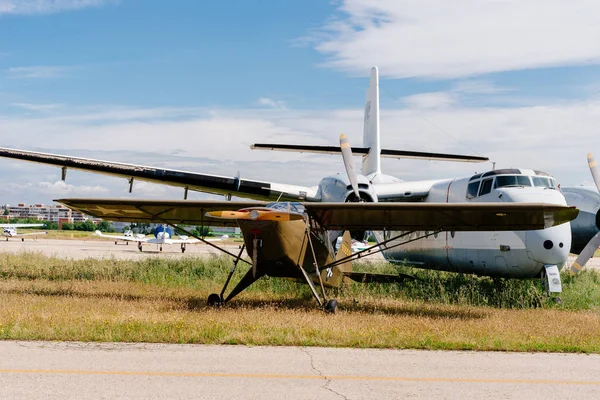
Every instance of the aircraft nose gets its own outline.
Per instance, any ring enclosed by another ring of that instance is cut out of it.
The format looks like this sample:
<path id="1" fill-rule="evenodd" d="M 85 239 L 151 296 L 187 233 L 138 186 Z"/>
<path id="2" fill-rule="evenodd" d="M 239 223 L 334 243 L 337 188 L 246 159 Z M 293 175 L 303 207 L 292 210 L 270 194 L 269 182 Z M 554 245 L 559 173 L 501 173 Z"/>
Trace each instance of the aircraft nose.
<path id="1" fill-rule="evenodd" d="M 535 261 L 543 264 L 558 265 L 560 266 L 566 262 L 569 254 L 569 250 L 571 246 L 571 233 L 569 224 L 564 224 L 550 228 L 541 230 L 527 231 L 526 238 L 526 245 L 529 258 Z"/>

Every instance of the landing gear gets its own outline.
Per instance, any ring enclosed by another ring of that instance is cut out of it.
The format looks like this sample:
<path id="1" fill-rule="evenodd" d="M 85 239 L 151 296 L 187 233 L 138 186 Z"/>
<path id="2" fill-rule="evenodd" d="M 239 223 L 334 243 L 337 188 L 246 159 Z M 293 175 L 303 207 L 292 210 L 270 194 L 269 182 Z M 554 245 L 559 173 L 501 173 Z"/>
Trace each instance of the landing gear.
<path id="1" fill-rule="evenodd" d="M 163 251 L 162 244 L 159 248 L 159 251 L 163 252 L 161 251 Z"/>
<path id="2" fill-rule="evenodd" d="M 22 242 L 24 242 L 24 238 L 21 238 Z"/>
<path id="3" fill-rule="evenodd" d="M 181 246 L 181 252 L 184 253 L 186 249 L 186 247 L 185 243 L 182 243 Z"/>
<path id="4" fill-rule="evenodd" d="M 115 241 L 115 245 L 119 244 L 118 243 L 118 241 Z"/>
<path id="5" fill-rule="evenodd" d="M 218 294 L 214 293 L 208 296 L 207 302 L 208 306 L 216 307 L 221 305 L 224 303 L 222 299 Z"/>
<path id="6" fill-rule="evenodd" d="M 337 300 L 333 299 L 331 299 L 325 304 L 324 311 L 327 313 L 333 314 L 336 312 L 337 308 Z"/>
<path id="7" fill-rule="evenodd" d="M 142 243 L 140 242 L 138 242 L 138 249 L 141 253 L 142 251 Z"/>

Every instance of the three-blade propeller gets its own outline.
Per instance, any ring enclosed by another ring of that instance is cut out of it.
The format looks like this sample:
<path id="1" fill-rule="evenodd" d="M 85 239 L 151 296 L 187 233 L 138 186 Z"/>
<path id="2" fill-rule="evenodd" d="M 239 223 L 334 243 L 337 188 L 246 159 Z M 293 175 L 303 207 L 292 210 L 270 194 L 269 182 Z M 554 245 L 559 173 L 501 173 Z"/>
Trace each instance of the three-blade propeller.
<path id="1" fill-rule="evenodd" d="M 600 245 L 600 232 L 598 232 L 588 243 L 580 253 L 575 261 L 571 267 L 571 274 L 576 274 L 582 271 L 582 270 L 585 265 L 593 255 L 596 250 Z M 600 193 L 600 171 L 597 166 L 596 162 L 592 154 L 588 152 L 587 160 L 588 158 L 588 164 L 596 187 Z"/>

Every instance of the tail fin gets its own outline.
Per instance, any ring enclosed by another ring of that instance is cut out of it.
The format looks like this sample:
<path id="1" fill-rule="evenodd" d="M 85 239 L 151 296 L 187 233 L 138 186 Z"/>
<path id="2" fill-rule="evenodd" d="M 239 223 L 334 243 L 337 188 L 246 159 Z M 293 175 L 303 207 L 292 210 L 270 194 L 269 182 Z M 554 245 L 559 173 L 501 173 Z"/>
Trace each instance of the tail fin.
<path id="1" fill-rule="evenodd" d="M 352 240 L 351 235 L 349 231 L 345 231 L 342 237 L 342 241 L 336 254 L 336 261 L 346 257 L 352 255 Z M 352 270 L 352 264 L 351 260 L 350 260 L 338 265 L 342 272 L 342 273 L 351 272 Z"/>
<path id="2" fill-rule="evenodd" d="M 379 89 L 378 68 L 374 66 L 371 70 L 370 81 L 370 85 L 366 93 L 366 100 L 364 116 L 363 147 L 371 149 L 367 155 L 363 156 L 361 173 L 366 176 L 373 174 L 377 175 L 381 173 L 380 158 L 381 147 L 380 142 L 379 115 Z"/>

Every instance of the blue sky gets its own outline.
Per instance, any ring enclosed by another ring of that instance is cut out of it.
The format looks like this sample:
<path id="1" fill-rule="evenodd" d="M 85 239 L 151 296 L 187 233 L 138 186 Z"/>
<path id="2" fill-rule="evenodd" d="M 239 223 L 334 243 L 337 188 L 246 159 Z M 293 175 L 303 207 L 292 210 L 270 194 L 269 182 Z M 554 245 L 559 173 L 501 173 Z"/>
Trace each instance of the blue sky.
<path id="1" fill-rule="evenodd" d="M 395 0 L 281 1 L 237 0 L 217 2 L 182 0 L 0 0 L 0 145 L 231 175 L 241 171 L 243 176 L 286 183 L 316 184 L 323 175 L 340 171 L 341 163 L 332 157 L 250 152 L 248 145 L 253 142 L 273 142 L 335 144 L 341 131 L 360 146 L 362 111 L 370 66 L 379 65 L 381 73 L 382 143 L 387 148 L 485 154 L 501 165 L 548 170 L 567 186 L 590 182 L 585 160 L 586 152 L 600 149 L 600 78 L 600 44 L 600 6 L 589 0 L 574 0 L 567 4 L 560 0 L 503 1 L 469 0 L 451 5 L 442 0 Z M 127 196 L 122 180 L 74 173 L 66 185 L 59 182 L 56 169 L 0 160 L 0 202 L 38 202 L 65 195 Z M 409 179 L 427 179 L 466 175 L 491 167 L 394 160 L 384 165 L 386 173 Z M 173 189 L 140 184 L 137 196 L 180 197 Z M 298 163 L 303 163 L 302 174 L 297 173 Z"/>

